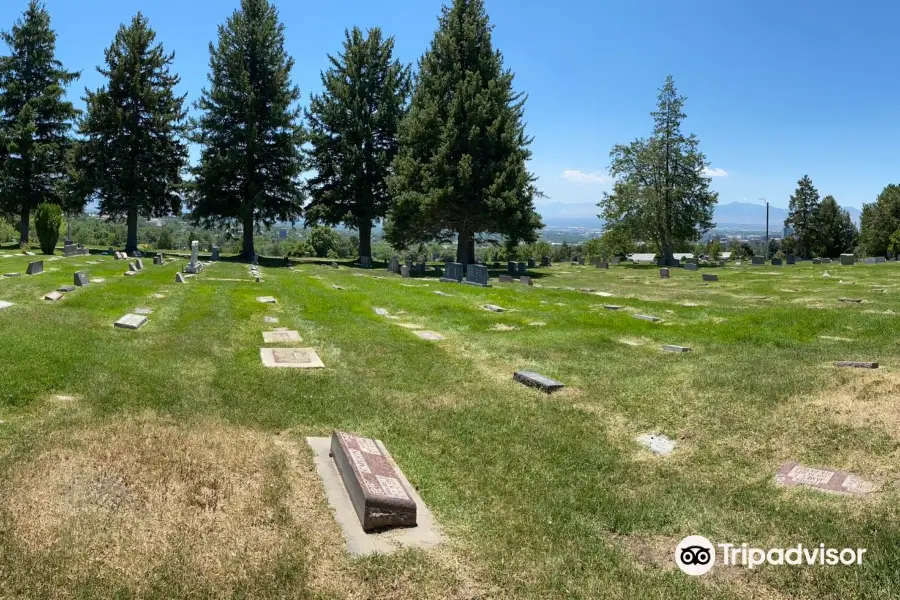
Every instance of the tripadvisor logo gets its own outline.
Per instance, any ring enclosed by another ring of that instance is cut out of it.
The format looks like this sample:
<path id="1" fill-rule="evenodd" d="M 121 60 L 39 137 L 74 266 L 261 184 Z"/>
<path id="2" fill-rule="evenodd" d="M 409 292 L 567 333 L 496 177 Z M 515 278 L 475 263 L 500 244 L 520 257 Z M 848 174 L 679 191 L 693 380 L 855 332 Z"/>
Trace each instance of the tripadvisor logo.
<path id="1" fill-rule="evenodd" d="M 705 574 L 713 568 L 717 559 L 717 549 L 722 564 L 729 566 L 741 566 L 751 569 L 764 564 L 775 565 L 814 565 L 835 566 L 839 564 L 848 566 L 862 564 L 863 555 L 868 551 L 863 548 L 826 548 L 824 544 L 820 544 L 816 547 L 807 547 L 802 544 L 789 548 L 774 548 L 770 549 L 752 548 L 746 543 L 739 545 L 724 543 L 715 545 L 703 536 L 692 535 L 685 538 L 675 547 L 675 564 L 686 574 L 696 576 Z"/>

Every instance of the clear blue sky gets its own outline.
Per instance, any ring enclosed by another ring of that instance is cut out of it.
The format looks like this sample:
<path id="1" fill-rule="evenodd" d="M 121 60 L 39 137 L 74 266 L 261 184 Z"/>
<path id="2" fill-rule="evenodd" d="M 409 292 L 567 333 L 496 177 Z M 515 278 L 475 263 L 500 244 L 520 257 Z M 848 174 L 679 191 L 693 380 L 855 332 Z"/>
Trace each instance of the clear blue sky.
<path id="1" fill-rule="evenodd" d="M 697 134 L 713 168 L 722 171 L 713 181 L 722 202 L 751 201 L 764 197 L 776 206 L 786 206 L 798 178 L 809 173 L 821 194 L 833 194 L 842 205 L 858 207 L 872 200 L 886 184 L 900 181 L 900 113 L 900 37 L 895 26 L 900 20 L 900 3 L 789 0 L 659 1 L 602 2 L 597 0 L 487 0 L 487 9 L 495 26 L 494 41 L 515 73 L 517 88 L 528 93 L 528 132 L 535 137 L 533 167 L 552 202 L 595 202 L 609 185 L 605 177 L 610 147 L 649 133 L 656 91 L 670 72 L 680 92 L 688 97 L 686 129 Z M 58 38 L 58 55 L 68 68 L 84 72 L 69 94 L 80 101 L 85 86 L 95 88 L 102 82 L 95 70 L 117 27 L 141 9 L 168 50 L 174 51 L 183 89 L 193 101 L 206 81 L 209 42 L 216 38 L 216 29 L 239 3 L 235 0 L 46 0 Z M 429 45 L 440 9 L 440 0 L 277 0 L 287 31 L 287 48 L 296 60 L 294 78 L 306 98 L 319 88 L 319 71 L 327 66 L 326 54 L 338 51 L 346 26 L 377 27 L 396 37 L 398 56 L 413 63 Z M 0 27 L 8 29 L 25 8 L 25 0 L 0 1 Z"/>

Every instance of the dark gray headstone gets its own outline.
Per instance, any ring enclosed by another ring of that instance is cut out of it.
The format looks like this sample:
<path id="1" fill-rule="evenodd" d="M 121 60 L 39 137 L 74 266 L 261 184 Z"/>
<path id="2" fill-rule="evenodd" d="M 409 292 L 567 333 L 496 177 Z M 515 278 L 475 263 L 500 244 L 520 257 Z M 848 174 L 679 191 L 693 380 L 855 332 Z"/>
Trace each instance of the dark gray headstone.
<path id="1" fill-rule="evenodd" d="M 445 273 L 441 280 L 441 281 L 458 283 L 462 281 L 464 274 L 464 269 L 462 263 L 450 262 L 445 263 Z"/>
<path id="2" fill-rule="evenodd" d="M 660 268 L 660 270 L 659 274 L 660 278 L 668 278 L 670 277 L 670 273 L 669 268 Z"/>
<path id="3" fill-rule="evenodd" d="M 512 276 L 516 276 L 517 274 L 517 263 L 514 261 L 508 261 L 507 266 L 508 274 Z"/>
<path id="4" fill-rule="evenodd" d="M 530 268 L 534 268 L 536 267 L 536 263 L 535 259 L 531 258 L 528 258 L 527 261 L 527 267 Z"/>
<path id="5" fill-rule="evenodd" d="M 142 271 L 144 267 L 143 263 L 142 258 L 137 258 L 135 262 L 135 265 L 138 271 Z"/>
<path id="6" fill-rule="evenodd" d="M 220 249 L 217 245 L 212 247 L 211 255 L 211 259 L 212 261 L 216 261 L 220 260 Z"/>
<path id="7" fill-rule="evenodd" d="M 524 275 L 520 277 L 520 283 L 524 285 L 532 286 L 533 284 L 531 277 Z"/>
<path id="8" fill-rule="evenodd" d="M 516 371 L 513 376 L 514 380 L 527 386 L 536 388 L 549 394 L 563 388 L 564 384 L 550 378 L 534 372 L 524 371 Z"/>
<path id="9" fill-rule="evenodd" d="M 130 262 L 128 268 L 129 272 L 137 272 L 138 270 L 136 265 L 132 262 L 131 264 Z"/>
<path id="10" fill-rule="evenodd" d="M 401 267 L 401 276 L 404 278 L 409 278 L 411 275 L 410 271 L 410 267 L 408 265 L 404 265 L 402 266 Z"/>
<path id="11" fill-rule="evenodd" d="M 578 261 L 577 261 L 579 265 L 583 266 L 585 265 L 585 261 L 584 257 L 578 257 Z"/>
<path id="12" fill-rule="evenodd" d="M 68 293 L 73 291 L 76 289 L 75 286 L 67 285 L 65 285 L 58 288 L 57 291 L 65 293 Z"/>
<path id="13" fill-rule="evenodd" d="M 699 266 L 695 263 L 691 262 L 687 262 L 684 266 L 685 270 L 690 271 L 697 271 Z"/>
<path id="14" fill-rule="evenodd" d="M 772 258 L 771 261 L 771 265 L 774 266 L 782 266 L 782 259 L 778 258 Z"/>
<path id="15" fill-rule="evenodd" d="M 517 274 L 520 276 L 525 275 L 527 272 L 527 263 L 523 262 L 518 262 L 517 265 Z"/>
<path id="16" fill-rule="evenodd" d="M 512 275 L 505 274 L 501 274 L 498 278 L 500 283 L 513 283 L 514 279 Z"/>
<path id="17" fill-rule="evenodd" d="M 814 265 L 818 265 L 822 264 L 822 260 L 819 258 L 815 258 L 814 257 L 813 262 Z"/>
<path id="18" fill-rule="evenodd" d="M 703 274 L 702 276 L 702 280 L 704 281 L 711 282 L 715 282 L 719 281 L 719 279 L 717 275 L 713 274 Z"/>
<path id="19" fill-rule="evenodd" d="M 855 265 L 855 255 L 851 254 L 841 254 L 840 256 L 841 264 L 846 266 Z"/>
<path id="20" fill-rule="evenodd" d="M 88 277 L 86 273 L 82 271 L 74 273 L 74 285 L 78 287 L 84 287 L 89 285 Z"/>
<path id="21" fill-rule="evenodd" d="M 609 263 L 604 261 L 599 261 L 596 263 L 596 267 L 600 269 L 608 269 L 609 267 Z"/>
<path id="22" fill-rule="evenodd" d="M 400 271 L 399 265 L 399 261 L 397 256 L 393 256 L 389 262 L 388 271 L 394 273 L 399 273 Z"/>
<path id="23" fill-rule="evenodd" d="M 43 261 L 36 261 L 31 263 L 27 266 L 26 275 L 35 275 L 43 273 Z"/>
<path id="24" fill-rule="evenodd" d="M 541 266 L 543 267 L 547 267 L 551 266 L 551 260 L 549 256 L 542 256 L 541 262 Z"/>
<path id="25" fill-rule="evenodd" d="M 488 283 L 488 271 L 486 266 L 482 265 L 475 265 L 469 264 L 467 270 L 465 283 L 469 285 L 475 285 L 485 287 L 491 287 Z"/>
<path id="26" fill-rule="evenodd" d="M 178 272 L 177 272 L 175 276 L 175 282 L 178 283 L 185 283 L 185 279 L 182 273 Z"/>
<path id="27" fill-rule="evenodd" d="M 793 255 L 787 255 L 785 261 L 787 265 L 795 265 L 796 261 L 796 257 Z"/>
<path id="28" fill-rule="evenodd" d="M 755 256 L 753 257 L 752 258 L 752 265 L 764 265 L 765 263 L 765 258 L 761 256 Z"/>

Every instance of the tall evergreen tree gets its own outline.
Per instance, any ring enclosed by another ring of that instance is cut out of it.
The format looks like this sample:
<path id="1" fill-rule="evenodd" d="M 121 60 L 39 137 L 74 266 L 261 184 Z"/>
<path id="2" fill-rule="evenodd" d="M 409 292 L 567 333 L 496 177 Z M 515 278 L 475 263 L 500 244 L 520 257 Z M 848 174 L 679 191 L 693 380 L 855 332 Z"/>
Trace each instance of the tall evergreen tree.
<path id="1" fill-rule="evenodd" d="M 492 47 L 492 29 L 482 0 L 454 0 L 451 7 L 443 7 L 438 29 L 429 49 L 420 61 L 409 113 L 400 126 L 400 151 L 393 165 L 394 175 L 389 178 L 389 188 L 395 199 L 385 231 L 387 239 L 395 246 L 401 248 L 433 239 L 446 240 L 457 237 L 457 261 L 466 264 L 474 262 L 474 238 L 479 233 L 498 234 L 506 237 L 508 242 L 534 242 L 543 224 L 534 209 L 533 200 L 541 193 L 535 188 L 536 178 L 527 169 L 532 139 L 525 134 L 523 94 L 513 91 L 513 73 L 504 67 L 501 53 Z"/>
<path id="2" fill-rule="evenodd" d="M 670 75 L 659 92 L 657 111 L 653 112 L 654 129 L 650 139 L 638 139 L 628 145 L 615 145 L 611 152 L 610 174 L 617 179 L 612 193 L 605 194 L 599 205 L 602 211 L 601 217 L 611 226 L 629 231 L 634 238 L 652 241 L 658 249 L 664 265 L 674 264 L 674 251 L 699 238 L 713 226 L 712 217 L 718 194 L 710 190 L 711 179 L 704 174 L 709 165 L 704 154 L 699 149 L 699 140 L 692 134 L 688 136 L 681 132 L 681 123 L 686 116 L 683 111 L 685 98 L 677 94 L 673 79 Z"/>
<path id="3" fill-rule="evenodd" d="M 855 251 L 859 236 L 858 231 L 848 212 L 840 207 L 832 195 L 828 195 L 821 202 L 813 218 L 813 227 L 816 233 L 815 249 L 820 256 L 824 257 L 835 258 L 844 253 L 851 253 Z"/>
<path id="4" fill-rule="evenodd" d="M 79 77 L 81 73 L 67 71 L 55 57 L 56 35 L 50 26 L 50 14 L 39 0 L 30 0 L 22 19 L 18 20 L 10 31 L 0 33 L 0 37 L 10 49 L 10 55 L 0 56 L 0 212 L 19 217 L 20 241 L 26 244 L 29 238 L 29 218 L 33 209 L 41 202 L 62 203 L 67 179 L 69 154 L 72 142 L 70 132 L 78 111 L 65 98 L 66 87 Z"/>
<path id="5" fill-rule="evenodd" d="M 128 26 L 121 25 L 105 55 L 105 66 L 97 69 L 109 82 L 93 92 L 85 92 L 86 113 L 78 129 L 85 139 L 77 145 L 78 183 L 82 197 L 98 197 L 101 214 L 118 218 L 125 217 L 127 222 L 126 252 L 137 251 L 138 217 L 158 217 L 181 212 L 182 173 L 187 164 L 185 96 L 176 96 L 175 89 L 181 79 L 170 71 L 175 54 L 166 54 L 161 43 L 155 43 L 156 35 L 145 16 L 138 12 Z"/>
<path id="6" fill-rule="evenodd" d="M 397 134 L 400 121 L 405 114 L 410 88 L 409 68 L 393 58 L 394 38 L 383 39 L 380 28 L 369 30 L 366 36 L 355 26 L 352 31 L 346 32 L 343 51 L 337 58 L 329 56 L 331 67 L 321 77 L 324 90 L 322 94 L 314 96 L 306 113 L 310 131 L 310 167 L 317 172 L 308 182 L 311 200 L 305 211 L 307 223 L 323 223 L 334 226 L 342 223 L 359 231 L 359 256 L 371 256 L 371 230 L 374 223 L 386 216 L 391 199 L 386 185 L 391 163 L 397 154 L 399 144 Z"/>
<path id="7" fill-rule="evenodd" d="M 207 226 L 235 219 L 243 226 L 243 257 L 254 255 L 254 230 L 259 223 L 269 228 L 276 220 L 295 221 L 301 213 L 304 195 L 298 179 L 305 167 L 301 147 L 306 137 L 301 121 L 300 90 L 291 83 L 290 73 L 295 61 L 285 52 L 284 25 L 279 21 L 277 9 L 266 0 L 241 0 L 241 8 L 235 11 L 219 29 L 217 45 L 210 44 L 210 61 L 209 88 L 205 88 L 197 106 L 203 113 L 195 123 L 194 141 L 201 145 L 200 163 L 194 170 L 195 180 L 191 201 L 194 221 Z"/>
<path id="8" fill-rule="evenodd" d="M 789 215 L 784 224 L 793 228 L 795 237 L 797 241 L 797 252 L 804 259 L 812 258 L 812 253 L 817 247 L 819 236 L 816 229 L 815 216 L 819 209 L 820 201 L 819 194 L 808 175 L 804 175 L 798 182 L 798 187 L 790 199 L 789 208 Z"/>

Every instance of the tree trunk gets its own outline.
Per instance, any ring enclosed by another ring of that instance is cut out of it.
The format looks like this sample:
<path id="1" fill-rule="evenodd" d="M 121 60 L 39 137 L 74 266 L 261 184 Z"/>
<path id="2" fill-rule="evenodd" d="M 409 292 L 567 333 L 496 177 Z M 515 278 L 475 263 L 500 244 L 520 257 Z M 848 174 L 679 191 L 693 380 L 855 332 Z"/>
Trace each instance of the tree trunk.
<path id="1" fill-rule="evenodd" d="M 470 243 L 470 234 L 463 228 L 461 228 L 458 233 L 457 262 L 463 265 L 464 273 L 467 269 L 467 265 L 471 263 L 469 255 Z"/>
<path id="2" fill-rule="evenodd" d="M 132 253 L 138 250 L 138 237 L 137 233 L 138 219 L 138 213 L 136 205 L 132 205 L 128 210 L 127 219 L 127 238 L 125 250 L 126 253 Z"/>
<path id="3" fill-rule="evenodd" d="M 20 217 L 20 225 L 19 229 L 20 233 L 20 244 L 27 244 L 29 240 L 29 230 L 30 208 L 29 204 L 25 203 L 23 206 Z"/>
<path id="4" fill-rule="evenodd" d="M 475 264 L 476 260 L 475 253 L 475 246 L 474 235 L 470 240 L 468 246 L 468 264 Z"/>
<path id="5" fill-rule="evenodd" d="M 251 259 L 254 253 L 254 222 L 252 209 L 250 210 L 244 215 L 243 224 L 243 240 L 242 257 L 244 258 Z"/>
<path id="6" fill-rule="evenodd" d="M 358 227 L 359 233 L 359 254 L 360 258 L 365 257 L 372 257 L 372 251 L 371 241 L 372 237 L 372 224 L 371 220 L 367 220 L 360 223 Z"/>

